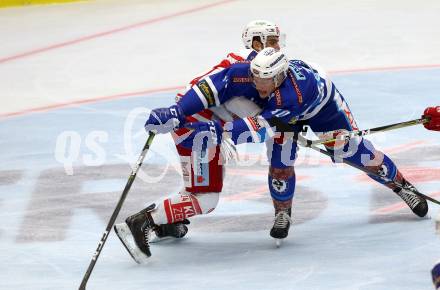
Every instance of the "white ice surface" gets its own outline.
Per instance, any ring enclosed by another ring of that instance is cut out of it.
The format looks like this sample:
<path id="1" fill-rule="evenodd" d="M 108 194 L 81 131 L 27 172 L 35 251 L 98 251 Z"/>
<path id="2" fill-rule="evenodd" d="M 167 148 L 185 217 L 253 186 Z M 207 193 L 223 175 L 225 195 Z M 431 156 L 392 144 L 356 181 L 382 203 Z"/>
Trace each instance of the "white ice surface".
<path id="1" fill-rule="evenodd" d="M 288 52 L 294 57 L 312 60 L 333 72 L 355 69 L 415 66 L 419 69 L 335 75 L 335 83 L 347 99 L 361 129 L 417 118 L 427 105 L 439 105 L 440 63 L 440 2 L 436 1 L 256 1 L 233 1 L 189 13 L 191 9 L 208 5 L 214 1 L 126 1 L 102 0 L 61 5 L 0 9 L 0 114 L 18 114 L 0 121 L 0 289 L 77 289 L 128 176 L 145 138 L 142 132 L 143 116 L 137 115 L 130 131 L 135 135 L 123 135 L 129 112 L 135 108 L 165 106 L 172 102 L 175 91 L 138 94 L 134 97 L 28 114 L 22 111 L 63 103 L 182 86 L 198 72 L 212 65 L 229 51 L 239 49 L 241 28 L 250 20 L 261 17 L 277 22 L 288 35 Z M 434 219 L 417 219 L 390 191 L 363 179 L 357 171 L 340 165 L 333 165 L 314 152 L 302 149 L 297 163 L 298 187 L 294 210 L 295 224 L 283 246 L 277 249 L 268 234 L 272 212 L 268 193 L 264 192 L 266 168 L 263 147 L 255 145 L 239 149 L 257 163 L 252 166 L 230 167 L 218 209 L 208 216 L 196 218 L 186 239 L 178 242 L 153 245 L 151 262 L 141 267 L 133 262 L 112 232 L 90 279 L 88 289 L 190 289 L 419 290 L 432 288 L 428 271 L 440 256 L 439 236 L 435 234 Z M 419 126 L 370 137 L 377 146 L 389 154 L 421 191 L 440 199 L 440 137 Z M 177 191 L 181 185 L 177 157 L 169 136 L 158 136 L 142 169 L 148 174 L 164 174 L 165 182 L 151 185 L 135 182 L 118 221 L 156 198 Z M 72 165 L 73 175 L 66 175 L 64 166 L 57 161 L 56 140 L 66 130 L 77 132 L 82 140 L 80 150 Z M 86 137 L 97 130 L 109 137 L 101 144 L 106 154 L 99 167 L 88 166 L 86 156 L 93 153 L 85 144 Z M 144 24 L 100 37 L 96 35 L 137 23 Z M 430 217 L 439 215 L 438 207 L 431 204 Z M 127 154 L 127 141 L 132 141 L 132 154 Z M 21 54 L 49 47 L 39 53 Z M 167 163 L 170 170 L 162 172 Z"/>
<path id="2" fill-rule="evenodd" d="M 196 74 L 211 66 L 228 52 L 241 49 L 241 31 L 245 24 L 252 19 L 265 18 L 276 22 L 287 35 L 287 50 L 292 57 L 313 61 L 330 71 L 365 68 L 440 64 L 440 4 L 437 0 L 411 1 L 392 0 L 336 1 L 213 1 L 186 1 L 102 0 L 57 5 L 7 9 L 0 9 L 0 62 L 11 57 L 42 49 L 42 52 L 4 62 L 0 64 L 1 113 L 13 112 L 81 99 L 90 99 L 167 87 L 182 86 Z M 197 8 L 209 6 L 213 3 L 222 3 L 213 7 L 190 12 Z M 71 44 L 48 50 L 43 50 L 66 42 Z M 93 35 L 88 41 L 83 39 Z M 115 30 L 128 27 L 132 29 Z"/>

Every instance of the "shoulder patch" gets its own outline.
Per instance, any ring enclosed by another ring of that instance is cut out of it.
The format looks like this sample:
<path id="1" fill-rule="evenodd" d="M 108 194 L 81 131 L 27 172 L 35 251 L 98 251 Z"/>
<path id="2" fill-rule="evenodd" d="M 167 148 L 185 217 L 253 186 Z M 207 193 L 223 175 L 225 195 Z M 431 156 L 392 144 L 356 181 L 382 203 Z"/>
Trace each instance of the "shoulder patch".
<path id="1" fill-rule="evenodd" d="M 197 86 L 205 99 L 206 99 L 209 108 L 210 107 L 215 106 L 215 98 L 214 93 L 206 80 L 207 79 L 202 79 L 202 80 L 198 82 L 196 86 Z"/>

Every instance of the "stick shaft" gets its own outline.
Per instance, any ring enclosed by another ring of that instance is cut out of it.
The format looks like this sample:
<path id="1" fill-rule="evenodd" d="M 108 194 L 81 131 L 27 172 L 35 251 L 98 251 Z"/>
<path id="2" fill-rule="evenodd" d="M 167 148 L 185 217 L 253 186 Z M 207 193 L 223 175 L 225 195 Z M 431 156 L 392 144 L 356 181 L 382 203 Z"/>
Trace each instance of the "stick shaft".
<path id="1" fill-rule="evenodd" d="M 347 139 L 357 136 L 363 136 L 370 135 L 375 133 L 384 132 L 388 131 L 407 127 L 416 125 L 423 124 L 430 120 L 427 118 L 421 118 L 408 121 L 382 126 L 363 130 L 347 132 L 346 134 L 342 134 L 336 138 L 332 138 L 332 139 L 312 141 L 314 145 L 331 143 L 341 139 Z"/>
<path id="2" fill-rule="evenodd" d="M 342 158 L 342 162 L 350 166 L 360 170 L 370 175 L 373 175 L 386 181 L 386 182 L 390 182 L 393 183 L 400 188 L 404 188 L 405 186 L 397 181 L 381 176 L 376 172 L 369 169 L 365 167 L 360 166 L 352 162 Z M 323 154 L 333 158 L 334 154 L 333 153 L 326 150 L 320 148 L 312 144 L 308 145 L 308 144 L 304 147 L 308 147 Z M 431 197 L 420 192 L 414 188 L 413 192 L 418 195 L 436 204 L 440 205 L 440 201 L 437 200 Z M 306 139 L 304 138 L 306 142 L 311 140 Z M 303 142 L 299 142 L 300 145 Z M 302 138 L 304 137 L 299 137 Z"/>
<path id="3" fill-rule="evenodd" d="M 126 185 L 114 211 L 111 217 L 103 234 L 96 250 L 93 256 L 86 272 L 82 280 L 79 290 L 85 290 L 87 282 L 90 277 L 94 267 L 104 246 L 110 232 L 126 198 L 131 187 L 134 181 L 138 171 L 141 166 L 144 159 L 150 147 L 155 135 L 154 133 L 150 132 L 148 138 L 138 159 L 135 166 L 132 171 L 129 177 Z"/>
<path id="4" fill-rule="evenodd" d="M 318 147 L 314 141 L 308 139 L 302 136 L 299 133 L 295 132 L 292 138 L 302 146 L 311 148 L 312 149 L 330 157 L 335 157 L 333 153 Z M 373 175 L 382 179 L 388 182 L 391 182 L 403 189 L 404 185 L 397 182 L 397 181 L 385 178 L 381 176 L 377 173 L 365 167 L 360 166 L 345 159 L 342 159 L 342 162 L 348 165 L 358 169 L 370 175 Z M 283 122 L 277 117 L 273 117 L 271 120 L 272 124 L 277 127 L 277 131 L 284 132 L 293 132 L 292 128 L 290 125 Z M 414 193 L 432 202 L 440 205 L 440 201 L 437 200 L 421 193 L 414 188 Z M 420 124 L 425 122 L 430 119 L 418 119 L 409 121 L 402 123 L 410 123 L 413 125 Z M 386 126 L 382 126 L 382 128 L 387 127 L 391 127 L 399 124 L 393 124 Z M 411 126 L 410 124 L 406 126 Z"/>

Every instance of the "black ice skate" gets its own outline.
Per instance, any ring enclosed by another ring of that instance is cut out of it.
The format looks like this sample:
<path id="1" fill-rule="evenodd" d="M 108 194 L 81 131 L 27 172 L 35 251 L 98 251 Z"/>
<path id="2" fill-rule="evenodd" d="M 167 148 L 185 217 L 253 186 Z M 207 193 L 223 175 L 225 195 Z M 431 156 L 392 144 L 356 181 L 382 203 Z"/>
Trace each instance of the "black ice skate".
<path id="1" fill-rule="evenodd" d="M 404 179 L 404 184 L 403 188 L 398 188 L 394 189 L 394 192 L 405 201 L 406 204 L 410 207 L 414 214 L 415 214 L 420 217 L 424 217 L 427 214 L 428 210 L 428 206 L 427 201 L 423 197 L 416 194 L 415 192 L 417 191 L 414 186 L 405 180 Z"/>
<path id="2" fill-rule="evenodd" d="M 114 227 L 115 232 L 133 259 L 139 264 L 145 262 L 151 256 L 150 247 L 150 234 L 157 226 L 155 225 L 150 213 L 155 208 L 154 204 L 137 213 L 128 217 L 124 223 L 116 224 Z"/>
<path id="3" fill-rule="evenodd" d="M 275 218 L 274 225 L 271 230 L 270 233 L 271 237 L 275 238 L 277 247 L 281 246 L 281 239 L 283 239 L 287 237 L 289 232 L 290 224 L 292 223 L 291 216 L 291 208 L 287 209 L 280 210 L 276 213 Z"/>
<path id="4" fill-rule="evenodd" d="M 181 222 L 179 222 L 171 224 L 164 224 L 158 225 L 155 229 L 155 234 L 156 236 L 149 242 L 154 243 L 164 240 L 173 239 L 180 239 L 184 237 L 187 233 L 189 228 L 185 225 L 191 224 L 189 220 L 186 219 Z"/>

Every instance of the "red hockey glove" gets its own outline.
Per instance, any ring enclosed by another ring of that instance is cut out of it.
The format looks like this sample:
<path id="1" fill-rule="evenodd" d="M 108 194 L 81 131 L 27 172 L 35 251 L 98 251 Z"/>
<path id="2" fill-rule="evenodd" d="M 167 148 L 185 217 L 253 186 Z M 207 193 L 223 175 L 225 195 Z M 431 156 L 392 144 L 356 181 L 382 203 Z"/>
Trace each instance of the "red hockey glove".
<path id="1" fill-rule="evenodd" d="M 425 118 L 427 117 L 430 118 L 430 121 L 426 123 L 424 123 L 424 127 L 429 130 L 438 131 L 440 131 L 440 106 L 435 106 L 437 107 L 430 107 L 426 108 L 422 117 Z"/>

